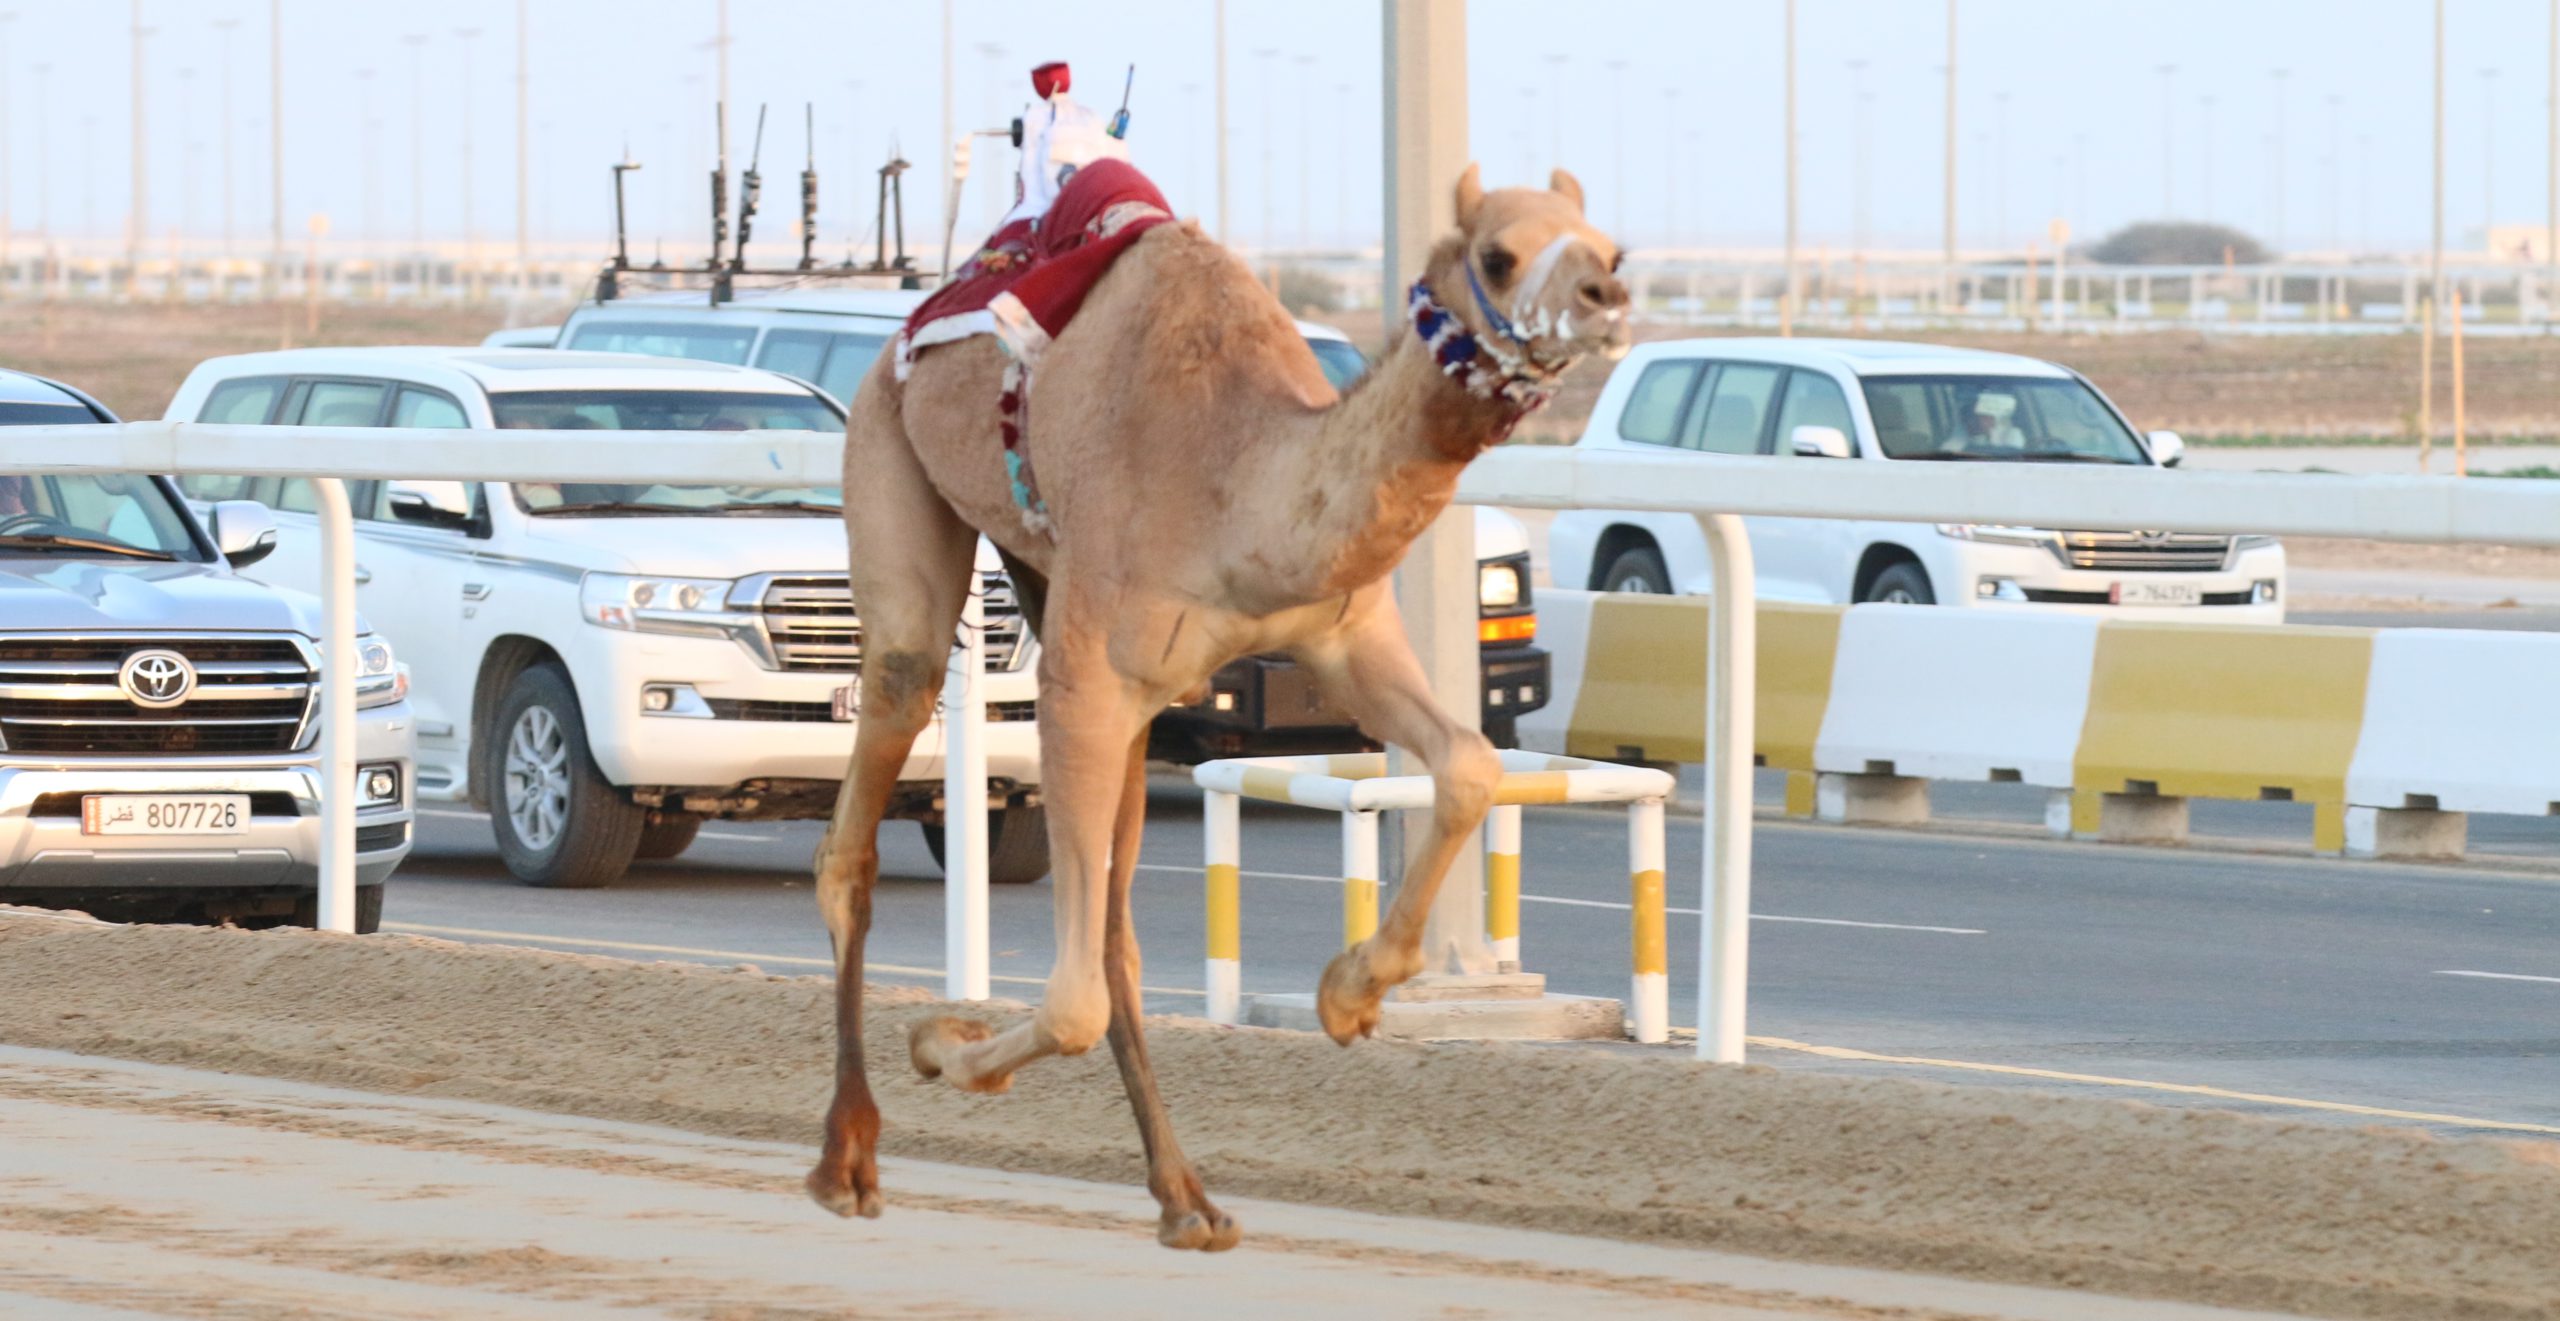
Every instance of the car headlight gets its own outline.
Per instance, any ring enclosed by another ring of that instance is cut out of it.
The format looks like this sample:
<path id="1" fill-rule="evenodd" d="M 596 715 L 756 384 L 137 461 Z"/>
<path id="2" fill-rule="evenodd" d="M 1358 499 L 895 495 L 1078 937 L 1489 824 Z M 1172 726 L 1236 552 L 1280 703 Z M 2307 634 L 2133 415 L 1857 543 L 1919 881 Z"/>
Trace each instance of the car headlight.
<path id="1" fill-rule="evenodd" d="M 2040 529 L 1995 525 L 1955 524 L 1936 524 L 1936 530 L 1942 535 L 1955 539 L 1995 544 L 2041 546 L 2047 543 L 2052 534 Z"/>
<path id="2" fill-rule="evenodd" d="M 1480 607 L 1487 610 L 1508 608 L 1519 604 L 1523 595 L 1523 581 L 1518 565 L 1509 562 L 1481 563 L 1479 570 L 1479 595 Z"/>
<path id="3" fill-rule="evenodd" d="M 361 709 L 397 703 L 407 695 L 409 680 L 407 667 L 398 663 L 390 643 L 377 635 L 367 634 L 356 639 L 356 706 Z"/>
<path id="4" fill-rule="evenodd" d="M 724 617 L 732 583 L 726 580 L 637 576 L 590 572 L 581 581 L 580 601 L 582 616 L 591 624 L 614 629 L 708 636 L 726 635 Z"/>

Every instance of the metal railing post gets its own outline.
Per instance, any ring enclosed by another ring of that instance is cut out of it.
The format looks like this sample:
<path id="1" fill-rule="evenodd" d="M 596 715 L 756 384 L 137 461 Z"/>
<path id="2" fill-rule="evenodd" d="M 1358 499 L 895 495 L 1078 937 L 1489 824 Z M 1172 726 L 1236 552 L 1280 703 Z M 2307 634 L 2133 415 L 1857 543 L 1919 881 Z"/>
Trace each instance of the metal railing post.
<path id="1" fill-rule="evenodd" d="M 1654 1045 L 1669 1040 L 1669 1005 L 1664 820 L 1664 802 L 1657 797 L 1631 803 L 1628 810 L 1632 979 L 1629 1011 L 1635 1041 Z"/>
<path id="2" fill-rule="evenodd" d="M 989 938 L 988 815 L 984 705 L 979 689 L 985 666 L 983 611 L 984 584 L 973 571 L 971 588 L 963 607 L 956 667 L 947 673 L 944 694 L 945 759 L 944 810 L 946 930 L 946 997 L 955 1000 L 987 1000 L 990 996 Z"/>
<path id="3" fill-rule="evenodd" d="M 321 848 L 317 900 L 317 925 L 321 930 L 354 933 L 356 904 L 355 831 L 357 738 L 355 693 L 360 667 L 356 654 L 355 554 L 350 503 L 343 480 L 317 477 L 312 482 L 321 537 L 323 625 L 322 654 Z"/>
<path id="4" fill-rule="evenodd" d="M 1240 800 L 1237 795 L 1213 790 L 1203 791 L 1205 922 L 1207 1016 L 1213 1022 L 1233 1026 L 1241 1021 L 1240 968 L 1241 919 L 1240 908 Z"/>
<path id="5" fill-rule="evenodd" d="M 1741 517 L 1728 514 L 1698 514 L 1710 550 L 1713 599 L 1709 618 L 1704 833 L 1698 1055 L 1709 1062 L 1739 1064 L 1744 1058 L 1747 999 L 1756 664 L 1756 601 L 1752 553 Z"/>
<path id="6" fill-rule="evenodd" d="M 1342 861 L 1344 884 L 1342 907 L 1344 948 L 1356 945 L 1375 934 L 1379 923 L 1380 892 L 1379 812 L 1371 811 L 1347 811 L 1342 813 Z"/>

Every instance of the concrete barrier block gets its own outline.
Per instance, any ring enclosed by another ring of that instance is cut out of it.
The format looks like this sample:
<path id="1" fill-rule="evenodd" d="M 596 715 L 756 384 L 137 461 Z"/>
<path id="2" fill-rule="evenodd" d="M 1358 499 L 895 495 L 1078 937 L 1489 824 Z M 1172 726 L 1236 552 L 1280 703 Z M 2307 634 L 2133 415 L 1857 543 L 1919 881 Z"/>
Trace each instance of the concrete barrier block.
<path id="1" fill-rule="evenodd" d="M 1821 773 L 1816 784 L 1816 815 L 1822 821 L 1849 824 L 1908 825 L 1927 822 L 1931 813 L 1926 779 L 1901 775 Z"/>
<path id="2" fill-rule="evenodd" d="M 2189 839 L 2190 803 L 2186 797 L 2143 794 L 2107 793 L 2102 796 L 2097 838 L 2103 842 L 2133 844 L 2185 844 Z"/>
<path id="3" fill-rule="evenodd" d="M 1814 752 L 1814 770 L 1856 774 L 1889 762 L 1896 774 L 1932 779 L 2019 782 L 2057 788 L 2071 786 L 2074 759 L 2088 708 L 2099 621 L 2090 617 L 1999 610 L 1870 604 L 1851 607 L 1842 619 L 1829 703 Z"/>
<path id="4" fill-rule="evenodd" d="M 2474 630 L 2387 629 L 2375 639 L 2362 734 L 2347 776 L 2345 801 L 2371 808 L 2542 815 L 2560 810 L 2560 703 L 2560 634 Z"/>
<path id="5" fill-rule="evenodd" d="M 2352 805 L 2347 809 L 2345 823 L 2347 856 L 2372 859 L 2423 859 L 2460 860 L 2467 850 L 2467 813 L 2425 809 L 2385 809 Z"/>

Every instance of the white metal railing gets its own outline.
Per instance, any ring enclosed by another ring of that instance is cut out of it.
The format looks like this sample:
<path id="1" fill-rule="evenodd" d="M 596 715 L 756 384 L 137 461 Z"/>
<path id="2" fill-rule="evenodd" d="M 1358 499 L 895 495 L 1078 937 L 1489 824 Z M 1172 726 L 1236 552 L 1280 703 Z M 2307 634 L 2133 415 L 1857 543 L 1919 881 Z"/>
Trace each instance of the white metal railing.
<path id="1" fill-rule="evenodd" d="M 1718 1062 L 1742 1059 L 1747 979 L 1754 620 L 1750 550 L 1741 515 L 2268 533 L 2408 541 L 2560 545 L 2560 483 L 2444 478 L 2218 473 L 2008 464 L 1920 464 L 1787 458 L 1700 460 L 1697 456 L 1521 446 L 1494 451 L 1473 464 L 1460 482 L 1460 502 L 1521 507 L 1651 510 L 1696 514 L 1708 535 L 1720 608 L 1710 612 L 1707 797 L 1698 1052 Z M 143 422 L 119 426 L 0 428 L 0 472 L 134 471 L 350 478 L 650 482 L 787 486 L 840 480 L 842 440 L 832 434 L 775 432 L 708 440 L 702 433 L 489 431 L 229 426 Z M 353 782 L 352 697 L 341 661 L 353 636 L 352 533 L 342 495 L 323 482 L 327 724 L 324 759 L 333 793 Z M 983 985 L 987 946 L 983 874 L 972 874 L 947 897 L 954 996 Z M 337 870 L 324 869 L 325 912 L 345 922 L 353 912 L 352 810 L 324 811 Z M 950 811 L 983 821 L 982 780 L 948 785 Z M 1474 645 L 1468 621 L 1453 621 L 1442 635 Z M 984 718 L 973 695 L 957 706 L 961 721 Z"/>

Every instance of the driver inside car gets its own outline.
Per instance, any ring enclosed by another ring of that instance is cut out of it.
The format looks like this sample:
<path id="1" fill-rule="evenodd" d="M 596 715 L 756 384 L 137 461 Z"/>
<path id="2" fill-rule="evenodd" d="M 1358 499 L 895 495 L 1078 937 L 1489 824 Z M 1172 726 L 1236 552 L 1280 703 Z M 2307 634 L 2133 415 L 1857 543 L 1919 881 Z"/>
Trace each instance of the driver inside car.
<path id="1" fill-rule="evenodd" d="M 1984 390 L 1976 395 L 1964 430 L 1940 445 L 1940 451 L 1955 453 L 1997 449 L 2022 450 L 2026 448 L 2026 439 L 2021 429 L 2011 422 L 2019 403 L 2016 396 Z"/>

